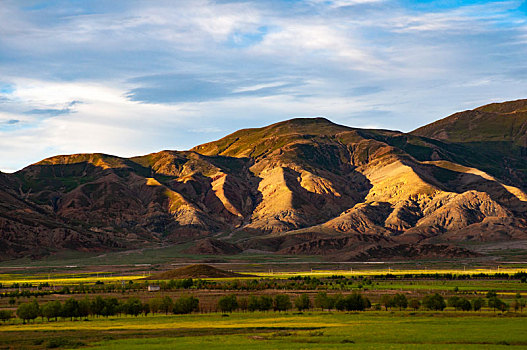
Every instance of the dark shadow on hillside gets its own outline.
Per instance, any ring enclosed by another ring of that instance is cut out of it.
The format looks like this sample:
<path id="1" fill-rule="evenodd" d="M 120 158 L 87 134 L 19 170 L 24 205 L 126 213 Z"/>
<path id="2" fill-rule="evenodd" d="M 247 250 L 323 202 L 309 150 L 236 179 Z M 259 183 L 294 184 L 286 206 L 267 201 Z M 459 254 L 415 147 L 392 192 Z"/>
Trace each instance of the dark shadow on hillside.
<path id="1" fill-rule="evenodd" d="M 416 159 L 422 161 L 445 160 L 469 167 L 477 168 L 499 179 L 505 184 L 516 186 L 524 190 L 527 189 L 527 147 L 521 146 L 512 142 L 506 141 L 466 142 L 451 143 L 433 139 L 406 134 L 402 134 L 395 137 L 378 137 L 380 140 L 400 149 L 409 154 Z"/>
<path id="2" fill-rule="evenodd" d="M 487 179 L 479 175 L 475 174 L 460 172 L 448 169 L 432 164 L 418 164 L 404 159 L 403 163 L 413 169 L 418 176 L 428 183 L 434 183 L 439 186 L 442 190 L 457 193 L 462 193 L 473 190 L 487 193 L 491 199 L 507 208 L 517 215 L 523 217 L 527 211 L 527 202 L 522 201 L 517 197 L 506 189 L 501 183 Z M 427 178 L 428 175 L 432 178 Z"/>

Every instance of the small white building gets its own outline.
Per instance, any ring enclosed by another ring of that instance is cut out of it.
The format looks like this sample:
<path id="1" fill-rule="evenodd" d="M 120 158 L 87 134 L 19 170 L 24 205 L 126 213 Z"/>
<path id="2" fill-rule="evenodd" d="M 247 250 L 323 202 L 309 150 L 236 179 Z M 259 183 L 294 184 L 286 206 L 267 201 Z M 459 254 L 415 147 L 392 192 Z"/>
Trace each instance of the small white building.
<path id="1" fill-rule="evenodd" d="M 149 285 L 148 287 L 148 291 L 151 292 L 158 291 L 160 290 L 160 286 L 156 285 Z"/>

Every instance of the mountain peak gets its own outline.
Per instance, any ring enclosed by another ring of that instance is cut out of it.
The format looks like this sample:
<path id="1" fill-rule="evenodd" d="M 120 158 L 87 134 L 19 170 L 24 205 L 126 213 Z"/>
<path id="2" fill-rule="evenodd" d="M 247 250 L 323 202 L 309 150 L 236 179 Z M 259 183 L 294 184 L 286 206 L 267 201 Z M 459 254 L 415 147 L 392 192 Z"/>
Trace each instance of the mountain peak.
<path id="1" fill-rule="evenodd" d="M 510 113 L 527 111 L 527 99 L 519 99 L 519 100 L 503 102 L 501 103 L 493 103 L 482 106 L 475 109 L 476 111 L 480 111 L 492 113 L 506 114 Z"/>
<path id="2" fill-rule="evenodd" d="M 105 168 L 127 167 L 125 166 L 126 159 L 119 157 L 111 155 L 100 153 L 79 153 L 81 154 L 61 155 L 55 156 L 47 158 L 34 164 L 35 165 L 60 165 L 82 163 L 88 163 Z"/>
<path id="3" fill-rule="evenodd" d="M 273 124 L 272 124 L 267 127 L 270 127 L 274 125 L 282 125 L 286 124 L 299 125 L 312 125 L 317 124 L 338 125 L 328 119 L 324 117 L 296 117 L 290 119 Z"/>
<path id="4" fill-rule="evenodd" d="M 527 129 L 527 99 L 500 103 L 493 103 L 471 110 L 456 113 L 445 118 L 419 128 L 411 132 L 411 134 L 424 137 L 452 142 L 468 143 L 473 142 L 504 142 L 523 143 Z"/>
<path id="5" fill-rule="evenodd" d="M 336 124 L 325 118 L 319 117 L 314 118 L 295 118 L 258 128 L 242 129 L 231 134 L 219 140 L 208 143 L 193 148 L 190 150 L 205 155 L 224 155 L 236 157 L 244 157 L 251 153 L 254 156 L 280 147 L 285 144 L 310 135 L 317 136 L 334 135 L 340 132 L 349 131 L 354 129 L 348 127 Z"/>

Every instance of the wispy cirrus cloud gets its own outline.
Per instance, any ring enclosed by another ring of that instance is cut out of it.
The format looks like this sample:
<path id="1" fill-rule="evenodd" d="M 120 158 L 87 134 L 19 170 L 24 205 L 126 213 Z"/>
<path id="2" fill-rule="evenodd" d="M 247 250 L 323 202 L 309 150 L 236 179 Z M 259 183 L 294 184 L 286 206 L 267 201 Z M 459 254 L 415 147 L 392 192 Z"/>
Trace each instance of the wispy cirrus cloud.
<path id="1" fill-rule="evenodd" d="M 288 78 L 288 81 L 274 81 L 270 79 L 252 77 L 252 79 L 240 77 L 235 74 L 211 74 L 205 75 L 179 74 L 164 74 L 134 78 L 129 82 L 140 86 L 130 90 L 126 96 L 131 100 L 144 102 L 155 103 L 200 102 L 224 98 L 235 98 L 243 96 L 264 96 L 275 95 L 285 93 L 285 89 L 297 86 L 302 83 L 301 79 Z"/>

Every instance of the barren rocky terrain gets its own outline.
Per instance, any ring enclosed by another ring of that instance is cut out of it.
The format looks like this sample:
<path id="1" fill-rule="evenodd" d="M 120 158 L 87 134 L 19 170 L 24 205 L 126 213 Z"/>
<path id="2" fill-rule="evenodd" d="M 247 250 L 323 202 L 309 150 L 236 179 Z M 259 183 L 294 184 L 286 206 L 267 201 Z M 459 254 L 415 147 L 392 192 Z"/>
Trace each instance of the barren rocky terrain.
<path id="1" fill-rule="evenodd" d="M 526 239 L 527 187 L 527 99 L 486 106 L 456 114 L 408 133 L 394 131 L 357 129 L 335 124 L 324 118 L 293 119 L 261 128 L 240 130 L 217 141 L 198 146 L 188 151 L 165 151 L 132 158 L 124 158 L 103 154 L 80 154 L 51 157 L 12 174 L 0 174 L 0 255 L 3 260 L 30 255 L 35 258 L 64 249 L 99 251 L 140 247 L 148 244 L 195 242 L 187 251 L 196 254 L 237 254 L 248 249 L 283 254 L 317 254 L 347 260 L 402 256 L 406 257 L 473 256 L 479 254 L 455 245 L 460 242 L 505 242 Z"/>

